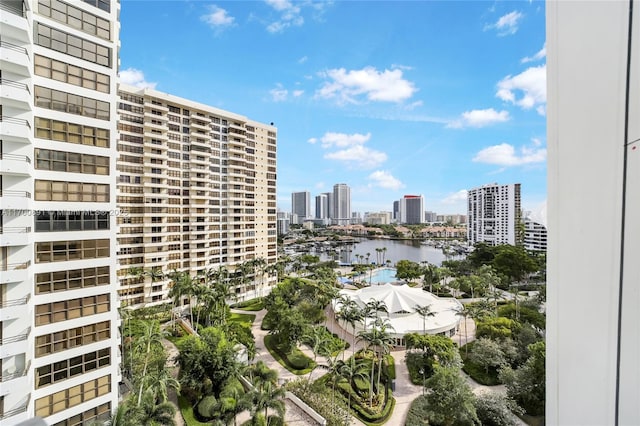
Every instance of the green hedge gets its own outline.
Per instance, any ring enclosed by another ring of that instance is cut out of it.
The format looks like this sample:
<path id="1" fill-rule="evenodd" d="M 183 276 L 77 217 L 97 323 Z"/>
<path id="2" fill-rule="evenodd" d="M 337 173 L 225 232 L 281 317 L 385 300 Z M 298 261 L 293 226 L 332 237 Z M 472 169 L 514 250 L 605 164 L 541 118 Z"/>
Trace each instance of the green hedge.
<path id="1" fill-rule="evenodd" d="M 345 403 L 348 403 L 348 393 L 352 392 L 351 404 L 351 408 L 355 413 L 358 419 L 367 425 L 380 425 L 386 422 L 392 413 L 395 406 L 395 400 L 392 396 L 391 390 L 387 389 L 388 393 L 386 403 L 382 410 L 380 412 L 374 413 L 367 407 L 359 404 L 351 387 L 348 384 L 344 383 L 337 387 L 341 390 L 338 394 Z"/>
<path id="2" fill-rule="evenodd" d="M 186 425 L 189 426 L 207 426 L 211 423 L 204 423 L 197 420 L 194 415 L 193 408 L 188 399 L 183 396 L 178 396 L 178 402 L 179 408 Z"/>
<path id="3" fill-rule="evenodd" d="M 299 349 L 295 348 L 289 353 L 284 353 L 281 349 L 277 347 L 275 338 L 271 335 L 266 335 L 264 338 L 264 342 L 265 346 L 272 356 L 286 369 L 296 375 L 303 375 L 309 373 L 316 366 L 315 362 L 305 355 Z"/>
<path id="4" fill-rule="evenodd" d="M 385 356 L 385 361 L 387 365 L 387 373 L 389 380 L 393 380 L 396 379 L 396 376 L 395 361 L 392 355 L 388 354 L 386 355 Z"/>

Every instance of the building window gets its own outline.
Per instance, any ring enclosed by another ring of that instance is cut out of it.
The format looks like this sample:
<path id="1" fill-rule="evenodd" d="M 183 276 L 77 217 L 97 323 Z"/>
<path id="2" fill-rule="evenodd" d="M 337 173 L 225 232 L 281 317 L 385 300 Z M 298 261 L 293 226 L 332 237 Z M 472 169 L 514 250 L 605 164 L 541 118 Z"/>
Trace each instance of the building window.
<path id="1" fill-rule="evenodd" d="M 37 242 L 35 245 L 36 263 L 45 263 L 87 259 L 93 259 L 109 257 L 110 251 L 110 239 L 99 239 L 97 240 L 77 240 L 65 241 Z"/>
<path id="2" fill-rule="evenodd" d="M 52 110 L 65 112 L 103 120 L 110 120 L 110 103 L 106 102 L 48 88 L 37 86 L 35 88 L 35 102 L 36 106 Z"/>
<path id="3" fill-rule="evenodd" d="M 61 301 L 37 305 L 35 315 L 35 322 L 36 326 L 45 325 L 107 312 L 110 310 L 110 293 L 105 294 Z"/>
<path id="4" fill-rule="evenodd" d="M 36 370 L 35 388 L 37 389 L 61 381 L 110 365 L 110 348 L 106 348 L 84 354 L 75 357 L 39 367 Z"/>
<path id="5" fill-rule="evenodd" d="M 104 376 L 81 384 L 40 398 L 35 401 L 35 415 L 45 418 L 51 415 L 107 394 L 111 391 L 111 375 Z"/>
<path id="6" fill-rule="evenodd" d="M 36 23 L 34 39 L 36 44 L 71 56 L 111 68 L 111 49 L 104 46 L 39 23 Z"/>
<path id="7" fill-rule="evenodd" d="M 36 162 L 35 163 L 36 169 L 66 172 L 102 175 L 109 175 L 109 157 L 98 156 L 71 152 L 46 150 L 44 149 L 35 149 Z"/>
<path id="8" fill-rule="evenodd" d="M 35 180 L 35 201 L 70 201 L 93 202 L 109 202 L 110 197 L 108 184 L 102 184 L 75 182 Z"/>
<path id="9" fill-rule="evenodd" d="M 35 137 L 39 138 L 71 143 L 108 148 L 110 145 L 110 133 L 108 129 L 104 129 L 83 125 L 36 117 L 35 120 Z"/>
<path id="10" fill-rule="evenodd" d="M 35 292 L 37 295 L 84 288 L 88 288 L 110 284 L 110 266 L 95 267 L 42 273 L 35 274 Z"/>
<path id="11" fill-rule="evenodd" d="M 111 403 L 109 402 L 96 407 L 92 408 L 84 412 L 54 424 L 53 426 L 79 426 L 91 424 L 104 424 L 109 419 L 111 412 Z"/>
<path id="12" fill-rule="evenodd" d="M 39 55 L 35 55 L 35 73 L 40 76 L 82 87 L 106 93 L 110 93 L 110 78 L 108 75 L 96 72 Z"/>
<path id="13" fill-rule="evenodd" d="M 110 218 L 108 212 L 82 211 L 75 212 L 69 211 L 38 211 L 35 217 L 35 232 L 42 232 L 78 231 L 97 230 L 106 230 L 110 229 Z"/>
<path id="14" fill-rule="evenodd" d="M 73 28 L 80 30 L 91 35 L 97 36 L 106 40 L 110 40 L 110 24 L 109 20 L 97 17 L 97 16 L 58 0 L 40 0 L 38 6 L 38 13 L 41 15 L 52 18 L 52 19 L 66 24 Z"/>

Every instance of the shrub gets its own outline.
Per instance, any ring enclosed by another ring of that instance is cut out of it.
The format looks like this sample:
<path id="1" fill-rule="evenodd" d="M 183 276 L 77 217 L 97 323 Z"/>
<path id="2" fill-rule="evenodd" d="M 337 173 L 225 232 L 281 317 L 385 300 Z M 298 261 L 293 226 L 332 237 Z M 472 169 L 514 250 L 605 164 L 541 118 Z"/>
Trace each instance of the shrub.
<path id="1" fill-rule="evenodd" d="M 208 395 L 203 398 L 197 405 L 197 412 L 200 417 L 204 419 L 212 419 L 215 415 L 215 407 L 217 403 L 216 398 L 212 395 Z"/>
<path id="2" fill-rule="evenodd" d="M 270 353 L 281 365 L 294 374 L 301 375 L 309 373 L 315 366 L 315 362 L 302 353 L 299 349 L 295 348 L 288 353 L 281 348 L 277 346 L 275 336 L 271 335 L 264 336 L 264 342 L 265 346 Z M 294 364 L 298 366 L 305 365 L 305 367 L 301 368 L 294 366 Z"/>
<path id="3" fill-rule="evenodd" d="M 195 418 L 193 408 L 191 404 L 188 399 L 183 396 L 178 396 L 178 404 L 183 418 L 187 426 L 206 426 L 211 423 L 204 423 L 199 421 Z"/>
<path id="4" fill-rule="evenodd" d="M 395 361 L 393 357 L 394 356 L 387 354 L 389 355 L 385 355 L 385 361 L 387 365 L 387 376 L 389 380 L 393 380 L 396 379 Z"/>

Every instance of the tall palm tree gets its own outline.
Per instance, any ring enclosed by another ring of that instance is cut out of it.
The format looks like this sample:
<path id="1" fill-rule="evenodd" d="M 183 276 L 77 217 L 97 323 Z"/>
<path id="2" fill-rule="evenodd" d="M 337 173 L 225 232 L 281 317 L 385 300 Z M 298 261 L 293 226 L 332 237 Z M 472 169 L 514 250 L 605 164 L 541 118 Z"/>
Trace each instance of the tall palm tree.
<path id="1" fill-rule="evenodd" d="M 346 309 L 343 317 L 344 321 L 352 327 L 352 347 L 355 352 L 355 342 L 356 334 L 355 329 L 356 323 L 362 319 L 362 312 L 355 301 L 350 299 L 347 303 Z"/>
<path id="2" fill-rule="evenodd" d="M 367 376 L 367 368 L 366 364 L 363 360 L 359 360 L 354 357 L 351 357 L 345 362 L 342 361 L 338 368 L 338 373 L 340 377 L 344 378 L 348 382 L 352 389 L 357 389 L 356 380 L 358 378 L 366 380 Z M 349 392 L 348 399 L 348 409 L 350 413 L 351 399 L 351 392 Z"/>
<path id="3" fill-rule="evenodd" d="M 250 366 L 247 370 L 247 372 L 253 385 L 256 387 L 262 387 L 265 383 L 270 382 L 274 384 L 276 383 L 278 378 L 278 374 L 276 370 L 269 369 L 267 365 L 261 360 L 256 363 Z"/>
<path id="4" fill-rule="evenodd" d="M 130 413 L 131 414 L 132 424 L 146 426 L 154 426 L 158 425 L 169 426 L 175 426 L 175 407 L 169 402 L 163 402 L 157 403 L 155 393 L 151 390 L 147 390 L 137 406 L 132 409 Z"/>
<path id="5" fill-rule="evenodd" d="M 153 321 L 143 323 L 143 332 L 141 336 L 139 336 L 136 342 L 136 348 L 143 353 L 144 360 L 142 374 L 140 379 L 138 399 L 137 400 L 137 405 L 141 404 L 144 386 L 146 380 L 147 370 L 149 363 L 151 351 L 155 348 L 163 349 L 162 342 L 165 334 L 160 330 L 157 322 Z"/>
<path id="6" fill-rule="evenodd" d="M 385 302 L 381 300 L 373 299 L 373 298 L 368 301 L 366 306 L 369 306 L 371 310 L 372 313 L 375 313 L 375 318 L 378 319 L 379 317 L 379 313 L 382 312 L 388 313 L 388 308 Z"/>
<path id="7" fill-rule="evenodd" d="M 283 401 L 285 394 L 284 388 L 279 387 L 271 382 L 266 382 L 261 388 L 255 388 L 251 391 L 252 399 L 252 420 L 257 420 L 262 412 L 266 422 L 268 422 L 268 410 L 270 409 L 274 410 L 281 419 L 284 419 L 285 409 L 285 405 Z"/>
<path id="8" fill-rule="evenodd" d="M 385 259 L 387 250 L 387 247 L 383 247 L 382 250 L 382 263 L 384 264 L 386 263 Z"/>
<path id="9" fill-rule="evenodd" d="M 426 334 L 426 318 L 429 317 L 434 317 L 436 313 L 431 310 L 431 304 L 427 305 L 416 305 L 414 308 L 416 313 L 417 313 L 422 317 L 423 321 L 423 334 Z"/>
<path id="10" fill-rule="evenodd" d="M 255 271 L 255 275 L 259 276 L 259 285 L 258 283 L 259 290 L 258 294 L 261 298 L 263 294 L 264 276 L 267 272 L 268 265 L 266 260 L 262 257 L 258 257 L 253 260 Z"/>
<path id="11" fill-rule="evenodd" d="M 467 345 L 468 341 L 467 326 L 467 320 L 472 314 L 472 310 L 469 306 L 465 305 L 461 305 L 456 311 L 456 315 L 457 315 L 463 318 L 464 322 L 465 345 L 465 356 L 468 355 L 468 350 Z"/>
<path id="12" fill-rule="evenodd" d="M 147 389 L 146 390 L 150 389 L 154 391 L 157 399 L 161 402 L 166 402 L 168 398 L 168 389 L 173 387 L 179 394 L 180 388 L 180 384 L 171 374 L 169 370 L 165 365 L 152 374 L 148 375 L 145 381 Z"/>

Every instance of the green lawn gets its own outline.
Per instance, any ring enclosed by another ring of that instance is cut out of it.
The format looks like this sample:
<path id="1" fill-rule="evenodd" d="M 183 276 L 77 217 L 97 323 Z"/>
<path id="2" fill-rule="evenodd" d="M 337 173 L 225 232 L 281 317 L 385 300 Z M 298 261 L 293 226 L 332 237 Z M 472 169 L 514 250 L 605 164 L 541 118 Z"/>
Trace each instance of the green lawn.
<path id="1" fill-rule="evenodd" d="M 200 422 L 196 419 L 193 412 L 193 408 L 190 403 L 186 398 L 182 396 L 178 396 L 178 400 L 179 408 L 186 425 L 189 426 L 206 426 L 211 424 L 207 423 Z"/>
<path id="2" fill-rule="evenodd" d="M 256 316 L 252 314 L 245 314 L 231 313 L 231 315 L 228 319 L 228 321 L 233 322 L 237 322 L 244 323 L 248 326 L 251 327 L 252 324 L 255 319 Z"/>

